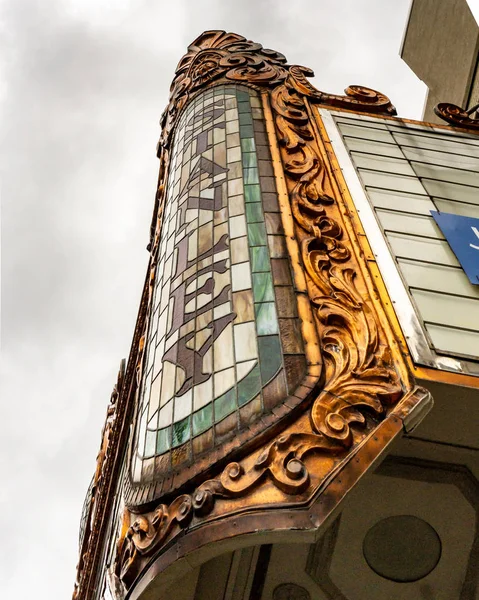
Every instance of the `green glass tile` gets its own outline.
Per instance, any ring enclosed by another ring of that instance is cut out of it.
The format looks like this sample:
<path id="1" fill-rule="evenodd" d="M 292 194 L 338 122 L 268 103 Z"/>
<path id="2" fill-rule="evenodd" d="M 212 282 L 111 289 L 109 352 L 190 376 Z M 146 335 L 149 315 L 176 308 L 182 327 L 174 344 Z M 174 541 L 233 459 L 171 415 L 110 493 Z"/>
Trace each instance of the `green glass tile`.
<path id="1" fill-rule="evenodd" d="M 275 376 L 282 365 L 282 357 L 279 336 L 276 335 L 272 336 L 258 337 L 259 354 L 260 358 L 262 386 L 265 385 Z"/>
<path id="2" fill-rule="evenodd" d="M 156 431 L 147 430 L 146 433 L 145 447 L 144 456 L 146 457 L 150 457 L 155 455 L 156 440 Z"/>
<path id="3" fill-rule="evenodd" d="M 247 225 L 249 245 L 252 246 L 266 246 L 267 242 L 266 232 L 264 223 L 251 223 Z"/>
<path id="4" fill-rule="evenodd" d="M 252 126 L 253 124 L 252 116 L 251 116 L 250 112 L 239 112 L 239 119 L 240 127 L 243 126 Z"/>
<path id="5" fill-rule="evenodd" d="M 190 438 L 190 418 L 186 416 L 186 418 L 178 422 L 173 424 L 172 448 L 173 447 L 179 446 Z"/>
<path id="6" fill-rule="evenodd" d="M 212 426 L 213 418 L 213 407 L 211 403 L 204 407 L 193 414 L 193 435 L 196 435 L 204 431 Z"/>
<path id="7" fill-rule="evenodd" d="M 245 152 L 254 152 L 255 150 L 255 143 L 252 135 L 248 137 L 244 136 L 240 136 L 244 139 L 241 139 L 241 143 L 242 151 Z"/>
<path id="8" fill-rule="evenodd" d="M 259 222 L 264 221 L 262 208 L 261 203 L 246 203 L 246 218 L 248 223 Z"/>
<path id="9" fill-rule="evenodd" d="M 238 103 L 238 112 L 241 116 L 241 114 L 246 114 L 251 115 L 251 108 L 249 102 L 243 101 L 239 102 Z M 240 119 L 240 124 L 241 122 L 241 117 Z"/>
<path id="10" fill-rule="evenodd" d="M 251 249 L 252 251 L 252 272 L 261 272 L 270 271 L 270 264 L 268 250 L 266 246 L 256 246 Z M 249 205 L 246 205 L 247 210 Z M 252 206 L 257 206 L 253 204 Z"/>
<path id="11" fill-rule="evenodd" d="M 250 95 L 249 97 L 249 92 L 246 92 L 239 89 L 236 89 L 236 95 L 239 103 L 240 102 L 248 102 L 249 104 Z"/>
<path id="12" fill-rule="evenodd" d="M 261 194 L 260 187 L 259 185 L 245 185 L 244 187 L 245 201 L 246 203 L 251 202 L 260 202 L 261 198 Z"/>
<path id="13" fill-rule="evenodd" d="M 156 454 L 162 454 L 168 450 L 170 446 L 170 432 L 171 428 L 169 427 L 162 429 L 158 430 L 157 434 L 156 449 Z"/>
<path id="14" fill-rule="evenodd" d="M 259 365 L 257 364 L 238 384 L 238 405 L 242 406 L 246 404 L 256 397 L 256 396 L 261 389 L 261 382 Z"/>
<path id="15" fill-rule="evenodd" d="M 259 183 L 258 169 L 256 168 L 248 168 L 243 170 L 244 184 L 248 185 L 249 184 L 255 184 Z"/>
<path id="16" fill-rule="evenodd" d="M 254 133 L 253 126 L 251 125 L 240 125 L 240 137 L 243 138 L 249 138 L 253 137 Z"/>
<path id="17" fill-rule="evenodd" d="M 244 168 L 257 167 L 257 163 L 256 154 L 257 153 L 251 152 L 247 153 L 243 153 L 242 162 L 243 160 L 243 166 Z"/>
<path id="18" fill-rule="evenodd" d="M 276 334 L 278 333 L 278 325 L 275 304 L 272 302 L 263 302 L 265 303 L 255 304 L 256 319 L 258 336 Z"/>
<path id="19" fill-rule="evenodd" d="M 273 302 L 275 298 L 274 299 L 274 294 L 273 283 L 271 273 L 265 272 L 259 273 L 253 273 L 253 290 L 254 302 Z"/>
<path id="20" fill-rule="evenodd" d="M 236 389 L 232 388 L 218 398 L 214 400 L 215 422 L 218 422 L 231 413 L 236 410 Z"/>
<path id="21" fill-rule="evenodd" d="M 234 87 L 230 87 L 226 86 L 222 89 L 224 89 L 225 94 L 236 94 L 236 88 Z"/>

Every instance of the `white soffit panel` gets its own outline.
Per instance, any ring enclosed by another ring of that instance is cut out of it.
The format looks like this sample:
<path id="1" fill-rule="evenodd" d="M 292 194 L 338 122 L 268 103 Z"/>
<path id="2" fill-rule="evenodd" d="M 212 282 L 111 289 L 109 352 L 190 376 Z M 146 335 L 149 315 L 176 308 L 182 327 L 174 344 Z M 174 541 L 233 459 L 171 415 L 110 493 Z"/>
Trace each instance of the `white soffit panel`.
<path id="1" fill-rule="evenodd" d="M 434 210 L 479 218 L 479 177 L 476 172 L 479 161 L 479 136 L 464 135 L 429 126 L 405 123 L 392 119 L 385 119 L 318 109 L 320 113 L 393 305 L 413 359 L 417 363 L 443 370 L 479 375 L 479 305 L 479 287 L 470 283 L 429 211 Z"/>

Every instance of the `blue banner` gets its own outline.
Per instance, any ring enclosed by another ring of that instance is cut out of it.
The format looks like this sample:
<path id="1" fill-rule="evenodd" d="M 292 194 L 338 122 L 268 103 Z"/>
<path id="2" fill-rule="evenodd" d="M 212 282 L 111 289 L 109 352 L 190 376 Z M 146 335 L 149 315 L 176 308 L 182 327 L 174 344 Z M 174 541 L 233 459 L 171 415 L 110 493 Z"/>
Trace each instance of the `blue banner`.
<path id="1" fill-rule="evenodd" d="M 479 285 L 479 218 L 475 218 L 440 212 L 430 211 L 432 215 L 458 260 L 467 276 L 472 284 Z"/>

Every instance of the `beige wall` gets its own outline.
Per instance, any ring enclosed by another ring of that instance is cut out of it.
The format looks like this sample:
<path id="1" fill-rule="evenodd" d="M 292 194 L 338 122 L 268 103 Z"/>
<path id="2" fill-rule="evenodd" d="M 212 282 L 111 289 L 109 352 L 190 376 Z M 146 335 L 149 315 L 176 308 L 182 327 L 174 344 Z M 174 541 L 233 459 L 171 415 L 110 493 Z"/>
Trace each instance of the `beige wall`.
<path id="1" fill-rule="evenodd" d="M 462 107 L 470 106 L 479 100 L 471 93 L 471 82 L 477 78 L 476 67 L 479 45 L 479 28 L 465 0 L 413 0 L 409 19 L 401 52 L 401 56 L 420 79 L 425 82 L 429 89 L 423 117 L 425 121 L 442 122 L 434 114 L 434 106 L 440 102 L 450 102 Z M 473 84 L 473 88 L 479 87 Z"/>

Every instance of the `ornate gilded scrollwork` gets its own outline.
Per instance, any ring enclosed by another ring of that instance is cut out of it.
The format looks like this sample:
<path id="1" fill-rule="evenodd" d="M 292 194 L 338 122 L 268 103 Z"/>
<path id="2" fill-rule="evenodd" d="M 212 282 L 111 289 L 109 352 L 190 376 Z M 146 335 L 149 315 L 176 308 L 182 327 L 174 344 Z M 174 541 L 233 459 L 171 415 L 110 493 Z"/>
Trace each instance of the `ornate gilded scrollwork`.
<path id="1" fill-rule="evenodd" d="M 276 134 L 287 184 L 296 237 L 299 243 L 325 362 L 326 376 L 323 388 L 312 404 L 311 410 L 262 449 L 226 466 L 219 475 L 200 484 L 190 493 L 180 495 L 168 504 L 161 504 L 152 511 L 132 517 L 132 524 L 124 539 L 120 540 L 115 572 L 128 588 L 139 573 L 142 557 L 152 555 L 184 528 L 196 526 L 216 510 L 218 501 L 245 497 L 263 485 L 271 485 L 282 494 L 284 503 L 312 489 L 312 472 L 308 466 L 309 456 L 342 457 L 369 434 L 373 428 L 403 396 L 400 379 L 393 363 L 379 320 L 364 291 L 361 273 L 340 219 L 326 167 L 319 151 L 307 104 L 318 103 L 372 113 L 395 114 L 395 109 L 384 95 L 367 88 L 352 86 L 346 90 L 346 96 L 335 96 L 315 90 L 306 79 L 313 72 L 303 67 L 287 65 L 284 56 L 234 34 L 214 31 L 201 35 L 180 62 L 173 82 L 169 106 L 163 115 L 162 153 L 169 147 L 172 129 L 180 111 L 197 89 L 213 81 L 235 80 L 268 88 Z M 334 468 L 332 461 L 326 472 Z"/>
<path id="2" fill-rule="evenodd" d="M 453 104 L 447 103 L 439 103 L 434 109 L 435 114 L 442 119 L 454 126 L 462 127 L 478 131 L 479 129 L 479 121 L 478 114 L 479 104 L 478 104 L 467 110 Z M 473 117 L 474 114 L 476 118 Z"/>

